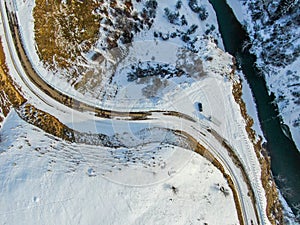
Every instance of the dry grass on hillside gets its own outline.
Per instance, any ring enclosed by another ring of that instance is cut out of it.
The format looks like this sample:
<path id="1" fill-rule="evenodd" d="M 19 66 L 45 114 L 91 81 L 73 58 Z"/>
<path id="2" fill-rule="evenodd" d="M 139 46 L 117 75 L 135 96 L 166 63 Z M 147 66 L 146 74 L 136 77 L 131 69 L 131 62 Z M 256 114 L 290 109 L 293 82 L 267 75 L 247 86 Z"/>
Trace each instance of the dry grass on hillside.
<path id="1" fill-rule="evenodd" d="M 62 138 L 66 140 L 72 140 L 72 136 L 68 128 L 64 125 L 57 119 L 51 115 L 38 109 L 33 106 L 29 104 L 24 104 L 27 100 L 21 95 L 20 91 L 16 88 L 17 86 L 13 81 L 9 75 L 9 71 L 5 61 L 5 55 L 3 49 L 2 43 L 0 38 L 0 111 L 5 118 L 9 112 L 11 107 L 16 108 L 22 118 L 26 121 L 40 128 L 49 133 Z M 0 117 L 0 122 L 2 122 L 4 118 Z"/>
<path id="2" fill-rule="evenodd" d="M 98 37 L 100 22 L 100 16 L 93 12 L 102 4 L 101 1 L 83 1 L 67 0 L 66 2 L 53 0 L 36 0 L 36 5 L 33 12 L 33 15 L 35 19 L 35 36 L 40 58 L 50 66 L 53 66 L 57 63 L 60 67 L 65 68 L 69 66 L 80 56 L 82 52 L 86 51 L 97 41 Z"/>
<path id="3" fill-rule="evenodd" d="M 20 93 L 15 86 L 14 82 L 13 81 L 9 75 L 9 71 L 6 64 L 5 60 L 5 56 L 4 53 L 1 38 L 0 41 L 0 107 L 1 113 L 5 116 L 9 113 L 10 109 L 10 107 L 17 107 L 23 104 L 26 100 Z M 3 119 L 0 115 L 0 123 Z"/>
<path id="4" fill-rule="evenodd" d="M 35 39 L 37 46 L 38 55 L 45 65 L 55 72 L 59 69 L 65 69 L 64 76 L 74 84 L 79 80 L 89 79 L 93 72 L 89 66 L 85 66 L 88 62 L 83 53 L 86 53 L 90 51 L 94 52 L 91 60 L 102 57 L 98 50 L 96 53 L 92 50 L 96 48 L 105 51 L 117 47 L 121 44 L 126 44 L 131 42 L 134 34 L 139 32 L 144 29 L 149 29 L 153 22 L 153 18 L 155 17 L 157 4 L 152 0 L 139 3 L 144 8 L 140 11 L 134 8 L 131 0 L 118 1 L 114 0 L 96 0 L 90 1 L 68 0 L 63 1 L 49 0 L 37 0 L 33 11 Z M 102 78 L 98 74 L 98 79 Z"/>

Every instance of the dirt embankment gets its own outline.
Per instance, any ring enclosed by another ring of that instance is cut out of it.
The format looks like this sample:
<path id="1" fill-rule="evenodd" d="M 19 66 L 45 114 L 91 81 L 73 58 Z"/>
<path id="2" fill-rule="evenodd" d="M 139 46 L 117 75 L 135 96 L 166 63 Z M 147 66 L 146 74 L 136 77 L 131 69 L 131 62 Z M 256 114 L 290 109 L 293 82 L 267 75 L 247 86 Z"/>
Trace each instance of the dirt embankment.
<path id="1" fill-rule="evenodd" d="M 27 103 L 17 108 L 17 111 L 20 117 L 27 122 L 40 128 L 46 132 L 55 136 L 63 139 L 69 141 L 73 141 L 74 137 L 72 130 L 63 124 L 56 118 L 48 113 L 38 109 L 34 106 L 30 104 Z"/>
<path id="2" fill-rule="evenodd" d="M 62 138 L 66 140 L 72 140 L 72 135 L 68 132 L 68 128 L 64 125 L 57 119 L 49 114 L 42 111 L 27 103 L 26 104 L 27 100 L 22 95 L 20 89 L 10 76 L 9 74 L 9 70 L 6 64 L 4 52 L 1 39 L 0 40 L 0 110 L 2 116 L 6 117 L 12 107 L 16 109 L 20 116 L 26 121 L 40 128 L 49 133 Z M 4 118 L 0 116 L 0 122 L 2 122 Z M 24 113 L 19 113 L 22 111 Z"/>
<path id="3" fill-rule="evenodd" d="M 9 71 L 7 65 L 6 66 L 5 56 L 3 48 L 1 38 L 0 41 L 0 107 L 1 113 L 5 118 L 9 112 L 11 107 L 18 107 L 23 104 L 26 100 L 20 93 L 16 85 L 13 81 L 9 75 Z M 2 122 L 4 118 L 0 116 L 0 122 Z"/>
<path id="4" fill-rule="evenodd" d="M 241 113 L 246 123 L 245 128 L 251 141 L 252 141 L 255 151 L 257 157 L 261 166 L 261 178 L 262 184 L 264 188 L 267 201 L 267 206 L 266 210 L 268 218 L 273 225 L 280 225 L 284 224 L 283 212 L 282 211 L 282 206 L 280 202 L 279 197 L 276 186 L 271 171 L 270 164 L 271 166 L 270 158 L 265 150 L 262 146 L 262 139 L 256 140 L 256 136 L 255 132 L 252 128 L 253 123 L 253 119 L 247 114 L 245 102 L 242 99 L 242 86 L 241 82 L 234 82 L 233 86 L 233 90 L 232 92 L 236 102 L 239 104 Z"/>

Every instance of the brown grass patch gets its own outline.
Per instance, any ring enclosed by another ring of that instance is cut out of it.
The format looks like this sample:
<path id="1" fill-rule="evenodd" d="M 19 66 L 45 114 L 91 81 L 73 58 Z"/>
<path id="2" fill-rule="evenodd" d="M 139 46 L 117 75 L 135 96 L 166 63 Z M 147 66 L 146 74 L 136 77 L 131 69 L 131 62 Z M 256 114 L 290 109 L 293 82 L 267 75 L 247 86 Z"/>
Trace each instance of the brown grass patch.
<path id="1" fill-rule="evenodd" d="M 64 68 L 69 67 L 77 58 L 81 56 L 81 52 L 85 52 L 97 41 L 99 32 L 100 20 L 100 16 L 93 12 L 102 5 L 101 1 L 84 1 L 66 0 L 66 3 L 55 0 L 36 0 L 33 15 L 35 19 L 34 27 L 35 29 L 35 38 L 37 45 L 40 58 L 50 66 L 53 68 L 56 62 L 58 66 Z"/>

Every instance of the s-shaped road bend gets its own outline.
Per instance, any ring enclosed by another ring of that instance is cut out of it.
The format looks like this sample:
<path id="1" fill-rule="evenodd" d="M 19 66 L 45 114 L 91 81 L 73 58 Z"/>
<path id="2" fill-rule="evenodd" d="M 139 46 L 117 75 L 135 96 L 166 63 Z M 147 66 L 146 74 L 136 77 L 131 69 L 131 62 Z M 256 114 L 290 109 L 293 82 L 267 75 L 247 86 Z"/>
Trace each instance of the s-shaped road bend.
<path id="1" fill-rule="evenodd" d="M 235 201 L 237 209 L 240 208 L 239 216 L 240 224 L 251 224 L 250 220 L 256 224 L 267 224 L 267 217 L 265 212 L 256 196 L 256 200 L 254 203 L 247 194 L 248 190 L 241 187 L 245 187 L 245 178 L 241 174 L 237 174 L 239 170 L 226 150 L 222 145 L 222 141 L 209 141 L 216 138 L 208 131 L 210 128 L 204 126 L 201 122 L 185 114 L 173 111 L 149 111 L 137 112 L 115 111 L 104 109 L 90 105 L 67 94 L 59 91 L 41 78 L 33 67 L 26 53 L 19 28 L 18 21 L 17 12 L 14 1 L 9 0 L 5 0 L 0 2 L 1 8 L 1 17 L 5 34 L 5 40 L 8 46 L 11 60 L 15 69 L 25 85 L 29 88 L 30 91 L 44 102 L 52 107 L 59 107 L 56 105 L 50 105 L 46 98 L 38 92 L 41 91 L 45 94 L 58 102 L 75 110 L 93 113 L 95 116 L 110 119 L 117 117 L 128 121 L 135 120 L 153 120 L 153 123 L 164 124 L 166 128 L 180 133 L 186 137 L 188 141 L 193 142 L 201 143 L 206 149 L 223 167 L 230 176 L 237 194 Z M 252 184 L 248 179 L 248 184 Z"/>

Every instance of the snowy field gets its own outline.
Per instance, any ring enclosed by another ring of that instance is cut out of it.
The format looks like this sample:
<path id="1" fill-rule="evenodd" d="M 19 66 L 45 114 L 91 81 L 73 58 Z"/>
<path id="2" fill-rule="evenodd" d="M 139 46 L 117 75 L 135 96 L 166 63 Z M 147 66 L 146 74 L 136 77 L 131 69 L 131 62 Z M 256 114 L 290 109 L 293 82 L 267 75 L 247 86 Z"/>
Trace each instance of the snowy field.
<path id="1" fill-rule="evenodd" d="M 19 119 L 16 113 L 12 111 L 7 119 L 1 132 L 0 168 L 5 168 L 0 171 L 0 218 L 1 224 L 60 224 L 63 220 L 65 224 L 97 224 L 100 220 L 102 224 L 213 224 L 227 225 L 238 224 L 235 206 L 231 192 L 226 196 L 219 190 L 220 186 L 230 190 L 222 174 L 208 161 L 195 153 L 179 148 L 164 151 L 174 153 L 165 155 L 166 167 L 158 169 L 155 174 L 150 168 L 142 173 L 131 173 L 130 169 L 109 168 L 109 158 L 105 161 L 100 157 L 90 157 L 90 154 L 98 155 L 106 155 L 107 148 L 93 146 L 69 144 L 53 137 Z M 113 173 L 132 180 L 128 183 L 108 174 L 99 174 L 98 171 L 109 170 Z M 176 161 L 176 158 L 186 162 L 179 168 L 173 170 L 172 162 Z M 157 176 L 164 175 L 153 184 L 150 177 Z"/>

